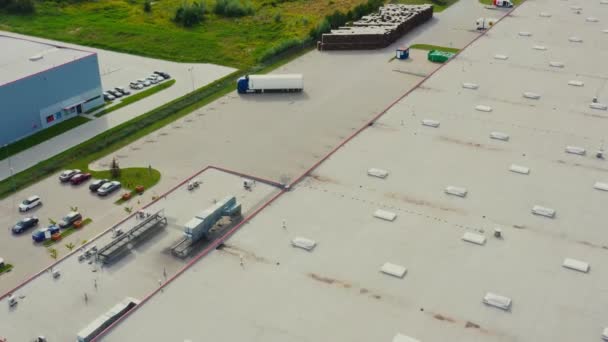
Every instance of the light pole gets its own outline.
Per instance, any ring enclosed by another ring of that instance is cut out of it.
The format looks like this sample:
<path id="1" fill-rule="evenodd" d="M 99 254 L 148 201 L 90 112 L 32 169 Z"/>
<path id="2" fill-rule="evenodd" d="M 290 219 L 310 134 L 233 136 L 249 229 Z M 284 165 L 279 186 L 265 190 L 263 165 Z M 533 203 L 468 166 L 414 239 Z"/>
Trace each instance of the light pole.
<path id="1" fill-rule="evenodd" d="M 193 67 L 191 67 L 187 69 L 191 72 L 190 73 L 192 86 L 192 90 L 194 93 L 195 88 L 194 84 L 193 71 Z"/>

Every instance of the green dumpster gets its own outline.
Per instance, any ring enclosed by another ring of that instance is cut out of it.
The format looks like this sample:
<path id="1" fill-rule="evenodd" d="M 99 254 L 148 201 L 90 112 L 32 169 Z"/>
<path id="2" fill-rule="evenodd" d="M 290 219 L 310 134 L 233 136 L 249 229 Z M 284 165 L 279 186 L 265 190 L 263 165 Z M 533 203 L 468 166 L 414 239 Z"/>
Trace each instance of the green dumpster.
<path id="1" fill-rule="evenodd" d="M 436 50 L 431 50 L 430 52 L 429 50 L 427 57 L 429 61 L 437 63 L 444 63 L 455 55 L 454 53 Z"/>

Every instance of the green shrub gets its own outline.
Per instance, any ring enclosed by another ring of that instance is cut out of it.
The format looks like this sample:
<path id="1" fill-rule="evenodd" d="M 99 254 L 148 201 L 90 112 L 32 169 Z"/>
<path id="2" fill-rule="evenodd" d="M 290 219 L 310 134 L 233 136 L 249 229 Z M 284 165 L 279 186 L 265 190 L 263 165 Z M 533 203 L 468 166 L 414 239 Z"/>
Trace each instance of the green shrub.
<path id="1" fill-rule="evenodd" d="M 315 39 L 319 39 L 323 33 L 328 33 L 331 29 L 330 23 L 327 19 L 323 19 L 315 28 L 311 29 L 310 33 L 309 34 L 310 37 Z"/>
<path id="2" fill-rule="evenodd" d="M 348 22 L 360 19 L 362 17 L 378 10 L 378 8 L 384 4 L 384 0 L 368 0 L 367 2 L 356 6 L 345 14 L 337 10 L 333 14 L 329 15 L 314 28 L 309 32 L 309 36 L 314 39 L 319 39 L 323 33 L 326 33 L 333 29 L 337 28 L 344 25 Z M 443 0 L 436 0 L 441 1 Z"/>
<path id="3" fill-rule="evenodd" d="M 186 27 L 191 27 L 203 21 L 206 9 L 204 4 L 201 0 L 201 2 L 195 2 L 189 3 L 184 1 L 177 10 L 174 19 L 174 21 Z"/>
<path id="4" fill-rule="evenodd" d="M 273 18 L 275 23 L 279 23 L 283 20 L 282 19 L 281 13 L 276 13 Z"/>
<path id="5" fill-rule="evenodd" d="M 151 12 L 152 8 L 151 6 L 151 2 L 150 0 L 146 0 L 144 3 L 144 11 L 148 13 Z"/>
<path id="6" fill-rule="evenodd" d="M 217 0 L 214 7 L 214 13 L 221 16 L 230 17 L 240 17 L 249 15 L 253 15 L 255 11 L 251 3 L 247 2 L 242 2 L 239 0 Z"/>
<path id="7" fill-rule="evenodd" d="M 14 14 L 31 14 L 35 12 L 35 6 L 33 0 L 0 0 L 0 9 L 4 9 L 8 12 Z"/>

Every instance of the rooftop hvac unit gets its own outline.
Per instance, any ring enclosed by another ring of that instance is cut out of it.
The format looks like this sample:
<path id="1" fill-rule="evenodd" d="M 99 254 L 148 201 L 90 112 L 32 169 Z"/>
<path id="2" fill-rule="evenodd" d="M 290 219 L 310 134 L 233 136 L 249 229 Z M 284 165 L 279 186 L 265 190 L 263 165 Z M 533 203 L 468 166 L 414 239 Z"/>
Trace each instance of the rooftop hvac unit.
<path id="1" fill-rule="evenodd" d="M 472 83 L 464 83 L 463 82 L 462 87 L 466 89 L 470 89 L 475 90 L 479 88 L 478 84 Z"/>
<path id="2" fill-rule="evenodd" d="M 512 172 L 527 175 L 530 173 L 530 168 L 527 167 L 514 164 L 512 164 L 509 169 Z"/>
<path id="3" fill-rule="evenodd" d="M 501 132 L 491 132 L 490 134 L 490 138 L 493 139 L 504 141 L 508 141 L 510 137 L 509 136 L 508 134 Z"/>
<path id="4" fill-rule="evenodd" d="M 507 60 L 508 58 L 508 56 L 506 55 L 501 54 L 497 54 L 493 57 L 496 59 L 501 60 Z"/>
<path id="5" fill-rule="evenodd" d="M 570 80 L 568 83 L 568 85 L 580 87 L 584 86 L 584 82 L 577 80 Z"/>
<path id="6" fill-rule="evenodd" d="M 565 150 L 567 153 L 581 155 L 585 155 L 586 153 L 586 152 L 585 148 L 580 147 L 576 146 L 566 146 Z"/>
<path id="7" fill-rule="evenodd" d="M 510 310 L 512 302 L 511 298 L 489 292 L 484 296 L 483 301 L 483 303 L 506 311 Z"/>
<path id="8" fill-rule="evenodd" d="M 554 218 L 555 216 L 555 210 L 551 208 L 543 207 L 544 206 L 535 205 L 532 209 L 532 213 L 536 215 L 543 216 L 550 218 Z"/>
<path id="9" fill-rule="evenodd" d="M 585 273 L 588 273 L 590 267 L 588 263 L 583 261 L 575 260 L 577 259 L 565 258 L 562 266 L 569 269 Z"/>
<path id="10" fill-rule="evenodd" d="M 537 45 L 533 46 L 533 49 L 543 51 L 547 50 L 548 49 L 544 46 L 540 45 Z"/>
<path id="11" fill-rule="evenodd" d="M 571 42 L 575 42 L 578 43 L 582 42 L 582 39 L 578 37 L 572 36 L 574 37 L 569 37 L 569 39 L 567 39 Z"/>
<path id="12" fill-rule="evenodd" d="M 476 110 L 484 112 L 491 112 L 493 110 L 492 107 L 485 105 L 477 105 L 475 108 Z"/>
<path id="13" fill-rule="evenodd" d="M 43 55 L 36 55 L 29 57 L 29 60 L 32 61 L 38 61 L 42 59 L 43 59 Z"/>
<path id="14" fill-rule="evenodd" d="M 522 96 L 528 99 L 540 99 L 541 95 L 536 93 L 530 92 L 524 92 Z"/>
<path id="15" fill-rule="evenodd" d="M 462 240 L 468 242 L 479 245 L 484 245 L 486 242 L 486 237 L 482 235 L 469 232 L 465 232 L 463 236 L 462 235 Z"/>
<path id="16" fill-rule="evenodd" d="M 379 209 L 375 211 L 373 216 L 377 218 L 382 219 L 388 221 L 393 221 L 395 220 L 397 216 L 395 213 L 387 211 L 380 209 Z"/>
<path id="17" fill-rule="evenodd" d="M 422 120 L 422 125 L 435 128 L 439 127 L 440 123 L 439 121 L 430 119 L 426 119 Z"/>
<path id="18" fill-rule="evenodd" d="M 468 192 L 466 188 L 459 187 L 455 186 L 448 186 L 444 190 L 446 194 L 452 195 L 460 197 L 464 197 L 466 196 Z"/>
<path id="19" fill-rule="evenodd" d="M 291 242 L 292 246 L 295 247 L 301 248 L 305 250 L 310 251 L 315 248 L 316 245 L 316 241 L 309 239 L 301 237 L 295 237 Z"/>
<path id="20" fill-rule="evenodd" d="M 407 269 L 403 266 L 395 264 L 390 263 L 386 262 L 388 263 L 384 263 L 380 270 L 382 273 L 393 276 L 399 278 L 403 278 L 407 271 Z"/>
<path id="21" fill-rule="evenodd" d="M 608 105 L 600 103 L 591 103 L 589 106 L 590 108 L 600 110 L 606 110 L 608 109 Z"/>
<path id="22" fill-rule="evenodd" d="M 564 67 L 564 63 L 556 61 L 553 61 L 549 62 L 549 64 L 551 67 L 559 68 L 563 68 Z"/>
<path id="23" fill-rule="evenodd" d="M 519 36 L 521 36 L 528 37 L 532 35 L 530 32 L 526 31 L 521 31 L 520 33 L 519 31 Z"/>
<path id="24" fill-rule="evenodd" d="M 604 191 L 608 191 L 608 183 L 596 182 L 594 185 L 594 187 L 595 189 Z"/>
<path id="25" fill-rule="evenodd" d="M 375 168 L 372 168 L 368 169 L 368 175 L 371 176 L 384 179 L 385 178 L 388 176 L 389 172 L 386 170 Z"/>

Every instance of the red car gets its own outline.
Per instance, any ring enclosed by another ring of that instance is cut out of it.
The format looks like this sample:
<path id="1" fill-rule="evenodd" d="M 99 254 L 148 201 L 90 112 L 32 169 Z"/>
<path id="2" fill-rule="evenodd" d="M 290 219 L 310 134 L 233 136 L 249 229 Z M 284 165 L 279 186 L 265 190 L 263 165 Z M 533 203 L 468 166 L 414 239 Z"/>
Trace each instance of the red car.
<path id="1" fill-rule="evenodd" d="M 70 181 L 73 185 L 77 185 L 80 184 L 85 181 L 90 179 L 91 178 L 91 174 L 89 173 L 79 173 L 71 178 Z"/>

